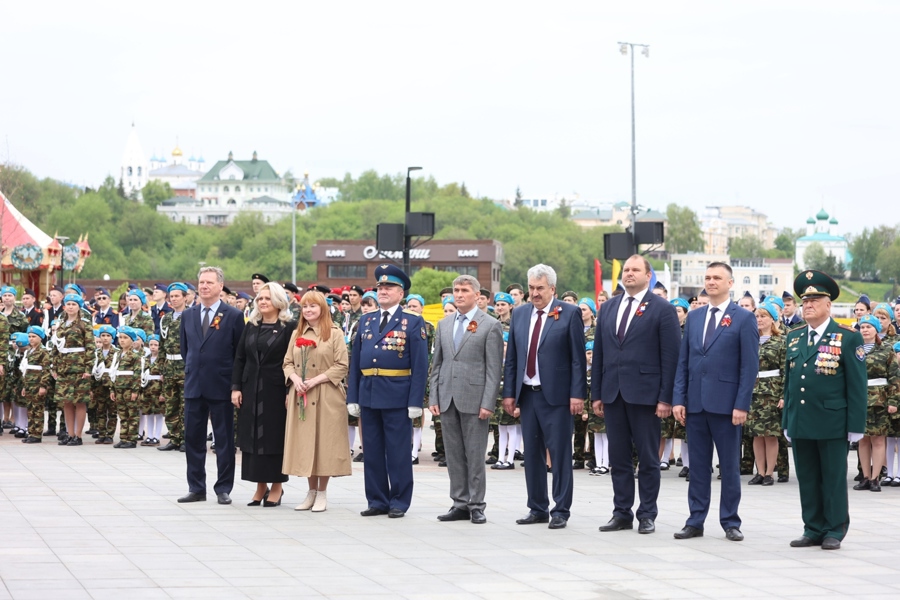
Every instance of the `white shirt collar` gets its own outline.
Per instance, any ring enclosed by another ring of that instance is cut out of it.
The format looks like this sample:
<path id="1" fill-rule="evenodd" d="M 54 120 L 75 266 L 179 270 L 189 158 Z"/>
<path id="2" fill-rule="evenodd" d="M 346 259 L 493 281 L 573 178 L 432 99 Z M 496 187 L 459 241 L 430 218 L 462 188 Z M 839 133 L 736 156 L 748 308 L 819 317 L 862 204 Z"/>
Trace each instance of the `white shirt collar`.
<path id="1" fill-rule="evenodd" d="M 649 290 L 649 287 L 647 287 L 633 295 L 634 300 L 639 304 L 643 301 L 644 296 L 646 295 Z M 626 291 L 623 297 L 623 301 L 627 303 L 627 299 L 629 296 L 628 292 Z"/>
<path id="2" fill-rule="evenodd" d="M 221 300 L 217 300 L 214 304 L 209 307 L 211 310 L 210 314 L 216 314 L 221 304 Z M 202 315 L 202 311 L 206 309 L 205 305 L 200 304 L 201 309 L 201 313 Z"/>
<path id="3" fill-rule="evenodd" d="M 825 331 L 830 324 L 831 318 L 827 318 L 820 326 L 814 328 L 810 325 L 808 325 L 808 330 L 807 335 L 810 336 L 812 331 L 816 331 L 816 339 L 820 341 L 823 337 Z"/>
<path id="4" fill-rule="evenodd" d="M 473 321 L 477 311 L 479 310 L 476 304 L 468 313 L 465 313 L 465 316 L 469 322 Z M 457 316 L 457 321 L 459 317 L 460 316 Z"/>

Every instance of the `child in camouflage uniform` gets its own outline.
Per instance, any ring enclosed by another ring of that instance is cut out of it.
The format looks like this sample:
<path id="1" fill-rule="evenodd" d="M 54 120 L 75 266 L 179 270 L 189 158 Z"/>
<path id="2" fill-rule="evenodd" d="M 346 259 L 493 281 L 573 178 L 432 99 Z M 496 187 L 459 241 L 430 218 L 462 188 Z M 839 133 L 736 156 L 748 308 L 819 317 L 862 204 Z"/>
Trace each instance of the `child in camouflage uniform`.
<path id="1" fill-rule="evenodd" d="M 162 394 L 162 381 L 161 363 L 158 359 L 160 338 L 156 334 L 149 336 L 148 345 L 150 352 L 150 356 L 141 356 L 141 381 L 143 389 L 141 406 L 143 414 L 146 418 L 147 435 L 141 446 L 151 446 L 160 445 L 159 436 L 161 435 L 163 418 L 162 412 L 165 400 Z"/>
<path id="2" fill-rule="evenodd" d="M 184 402 L 184 364 L 180 345 L 181 315 L 185 308 L 186 297 L 188 289 L 186 283 L 174 282 L 167 287 L 169 303 L 173 310 L 164 314 L 160 321 L 161 348 L 160 353 L 160 369 L 163 375 L 162 392 L 165 399 L 165 421 L 170 443 L 157 449 L 164 451 L 179 450 L 184 441 L 184 426 L 183 422 Z"/>
<path id="3" fill-rule="evenodd" d="M 756 310 L 759 333 L 759 362 L 758 375 L 753 392 L 751 406 L 745 426 L 753 438 L 752 444 L 757 473 L 747 484 L 769 486 L 775 483 L 773 475 L 775 470 L 778 451 L 778 437 L 783 435 L 782 424 L 782 415 L 784 391 L 784 369 L 786 350 L 786 336 L 783 335 L 778 312 L 772 304 L 763 302 Z"/>
<path id="4" fill-rule="evenodd" d="M 594 464 L 588 475 L 597 476 L 609 473 L 608 439 L 604 417 L 594 414 L 592 407 L 592 402 L 590 398 L 585 398 L 584 405 L 583 417 L 587 422 L 587 428 L 593 435 Z M 586 342 L 587 385 L 590 390 L 592 374 L 593 341 Z"/>
<path id="5" fill-rule="evenodd" d="M 19 363 L 22 352 L 28 345 L 28 339 L 26 334 L 21 332 L 10 333 L 7 354 L 7 364 L 5 370 L 6 374 L 3 393 L 7 403 L 10 407 L 13 426 L 9 433 L 20 439 L 27 438 L 28 426 L 28 416 L 27 407 L 23 404 L 21 394 L 21 373 L 19 369 Z"/>
<path id="6" fill-rule="evenodd" d="M 520 439 L 520 410 L 517 405 L 512 416 L 504 410 L 502 404 L 503 376 L 501 373 L 501 380 L 495 410 L 492 417 L 497 422 L 499 438 L 497 461 L 490 466 L 492 470 L 515 470 L 515 455 Z M 508 339 L 508 331 L 503 331 L 504 347 L 504 362 Z"/>
<path id="7" fill-rule="evenodd" d="M 26 329 L 29 346 L 24 352 L 20 365 L 22 376 L 22 385 L 21 396 L 29 411 L 28 436 L 23 439 L 23 443 L 41 443 L 44 420 L 44 397 L 52 379 L 50 354 L 43 348 L 42 343 L 46 335 L 41 327 L 31 326 Z"/>
<path id="8" fill-rule="evenodd" d="M 891 427 L 886 438 L 886 460 L 887 464 L 886 468 L 887 472 L 886 477 L 881 483 L 881 486 L 900 487 L 900 468 L 897 467 L 900 462 L 900 434 L 900 410 L 891 415 Z M 894 358 L 896 363 L 900 364 L 900 341 L 893 343 Z"/>
<path id="9" fill-rule="evenodd" d="M 80 446 L 83 442 L 80 434 L 84 429 L 87 406 L 91 397 L 90 381 L 94 355 L 94 337 L 91 322 L 82 317 L 83 300 L 77 294 L 69 294 L 64 297 L 64 315 L 55 335 L 55 341 L 51 353 L 56 379 L 56 400 L 62 407 L 65 418 L 67 435 L 61 438 L 58 445 Z"/>
<path id="10" fill-rule="evenodd" d="M 95 406 L 97 435 L 96 444 L 112 444 L 117 422 L 114 391 L 111 375 L 114 371 L 119 358 L 120 350 L 112 344 L 117 331 L 110 325 L 101 325 L 96 332 L 100 344 L 95 351 L 95 366 L 92 371 L 93 379 L 92 383 L 93 401 Z"/>
<path id="11" fill-rule="evenodd" d="M 120 326 L 118 333 L 118 341 L 121 349 L 115 375 L 114 386 L 116 401 L 116 407 L 120 424 L 120 442 L 115 444 L 113 448 L 136 448 L 138 439 L 138 428 L 139 418 L 140 366 L 141 354 L 134 349 L 134 341 L 138 339 L 138 334 L 135 329 L 127 326 Z"/>

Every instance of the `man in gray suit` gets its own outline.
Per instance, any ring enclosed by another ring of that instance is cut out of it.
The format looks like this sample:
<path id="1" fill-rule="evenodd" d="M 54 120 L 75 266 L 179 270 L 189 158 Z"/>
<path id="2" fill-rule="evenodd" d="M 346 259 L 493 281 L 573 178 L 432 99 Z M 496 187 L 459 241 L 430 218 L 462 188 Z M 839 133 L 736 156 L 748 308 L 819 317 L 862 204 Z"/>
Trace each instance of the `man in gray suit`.
<path id="1" fill-rule="evenodd" d="M 486 488 L 484 460 L 489 432 L 489 420 L 495 407 L 500 383 L 503 359 L 503 340 L 500 322 L 478 309 L 476 301 L 481 289 L 478 280 L 470 275 L 461 275 L 453 281 L 453 293 L 458 312 L 441 320 L 437 326 L 431 370 L 429 406 L 433 415 L 440 415 L 450 481 L 450 494 L 454 504 L 447 513 L 437 517 L 442 521 L 470 520 L 476 524 L 486 523 L 484 498 Z"/>

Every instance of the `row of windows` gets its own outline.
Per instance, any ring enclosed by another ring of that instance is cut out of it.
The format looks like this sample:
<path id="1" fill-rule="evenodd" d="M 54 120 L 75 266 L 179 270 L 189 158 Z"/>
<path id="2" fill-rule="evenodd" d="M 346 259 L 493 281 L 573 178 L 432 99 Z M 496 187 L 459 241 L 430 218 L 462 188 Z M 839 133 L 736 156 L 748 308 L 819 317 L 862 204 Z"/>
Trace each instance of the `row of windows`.
<path id="1" fill-rule="evenodd" d="M 219 192 L 219 186 L 200 186 L 200 192 Z M 248 189 L 249 192 L 269 192 L 268 186 L 262 187 L 258 186 L 254 189 L 251 185 Z M 227 193 L 231 191 L 229 186 L 225 185 L 227 186 L 223 186 L 223 192 Z M 237 184 L 234 188 L 234 192 L 241 192 L 241 187 Z M 129 175 L 131 174 L 129 168 Z"/>
<path id="2" fill-rule="evenodd" d="M 128 168 L 127 166 L 127 176 L 130 176 L 129 177 L 133 175 L 133 168 L 129 166 Z M 138 166 L 136 170 L 137 172 L 137 176 L 140 177 L 142 176 L 142 167 Z"/>
<path id="3" fill-rule="evenodd" d="M 357 264 L 345 265 L 328 265 L 327 272 L 329 278 L 342 278 L 367 279 L 367 265 L 363 264 Z M 461 275 L 469 275 L 477 277 L 478 273 L 478 268 L 474 265 L 441 265 L 433 267 L 436 271 L 455 272 Z M 420 266 L 415 266 L 411 268 L 412 276 L 419 270 Z"/>

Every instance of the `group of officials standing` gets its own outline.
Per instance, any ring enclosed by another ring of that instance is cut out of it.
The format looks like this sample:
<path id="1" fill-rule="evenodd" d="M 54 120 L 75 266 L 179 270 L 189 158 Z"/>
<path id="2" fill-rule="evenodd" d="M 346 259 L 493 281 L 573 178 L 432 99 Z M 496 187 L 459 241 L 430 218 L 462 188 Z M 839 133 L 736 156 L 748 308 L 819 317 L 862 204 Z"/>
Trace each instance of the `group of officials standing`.
<path id="1" fill-rule="evenodd" d="M 754 314 L 731 301 L 732 271 L 727 263 L 710 263 L 704 276 L 708 304 L 687 314 L 682 333 L 674 306 L 650 291 L 651 267 L 644 257 L 634 255 L 625 262 L 622 282 L 625 292 L 606 302 L 596 320 L 590 390 L 593 412 L 606 420 L 614 497 L 613 517 L 599 529 L 605 532 L 633 529 L 637 517 L 639 534 L 653 533 L 658 512 L 660 420 L 671 415 L 686 428 L 693 466 L 688 491 L 689 516 L 675 539 L 702 537 L 710 502 L 714 447 L 721 472 L 719 522 L 729 541 L 743 541 L 739 511 L 741 437 L 758 377 L 760 336 Z M 573 415 L 581 415 L 588 392 L 584 331 L 580 308 L 556 298 L 556 272 L 542 263 L 528 270 L 528 300 L 511 313 L 505 357 L 500 323 L 476 307 L 480 284 L 471 275 L 453 281 L 453 300 L 457 309 L 438 324 L 430 371 L 430 410 L 441 417 L 453 505 L 438 520 L 486 523 L 484 463 L 490 417 L 499 386 L 505 411 L 520 411 L 524 445 L 528 513 L 517 524 L 547 523 L 552 530 L 566 527 L 571 508 Z M 782 428 L 793 444 L 805 532 L 790 545 L 838 549 L 849 525 L 846 478 L 849 444 L 865 429 L 866 399 L 865 354 L 859 332 L 836 323 L 830 316 L 831 301 L 840 293 L 835 282 L 822 272 L 804 270 L 794 282 L 795 293 L 802 298 L 805 321 L 788 332 Z M 380 311 L 362 318 L 352 353 L 348 394 L 349 411 L 362 414 L 368 508 L 362 514 L 402 517 L 409 508 L 412 491 L 412 468 L 406 447 L 411 434 L 409 419 L 419 415 L 428 367 L 425 326 L 420 317 L 404 312 L 399 319 L 397 307 L 410 279 L 396 267 L 382 265 L 376 273 Z M 844 351 L 831 351 L 827 366 L 821 359 L 821 339 L 838 340 Z M 639 505 L 635 514 L 634 457 L 638 462 Z M 550 494 L 547 488 L 545 452 L 553 466 Z"/>

